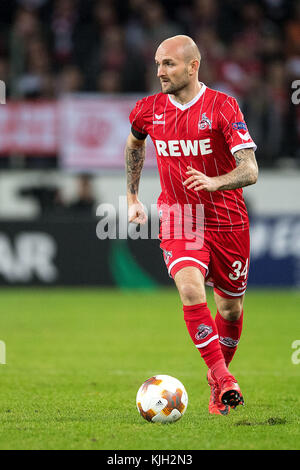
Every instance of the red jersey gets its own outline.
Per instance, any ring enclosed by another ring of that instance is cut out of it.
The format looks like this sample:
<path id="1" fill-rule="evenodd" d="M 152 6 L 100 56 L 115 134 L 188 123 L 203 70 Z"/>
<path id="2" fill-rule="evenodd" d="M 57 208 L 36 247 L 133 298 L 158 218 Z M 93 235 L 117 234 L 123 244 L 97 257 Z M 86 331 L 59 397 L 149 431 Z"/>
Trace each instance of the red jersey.
<path id="1" fill-rule="evenodd" d="M 155 147 L 162 191 L 158 200 L 158 206 L 164 204 L 171 206 L 178 204 L 182 206 L 187 204 L 192 207 L 202 203 L 204 210 L 204 229 L 219 231 L 230 231 L 244 229 L 249 227 L 248 216 L 243 197 L 243 189 L 210 192 L 204 191 L 196 191 L 183 186 L 183 182 L 190 176 L 186 174 L 188 165 L 211 177 L 221 175 L 229 172 L 236 168 L 236 164 L 233 153 L 240 149 L 249 148 L 256 150 L 256 146 L 251 137 L 244 121 L 244 117 L 235 99 L 221 92 L 209 88 L 203 84 L 200 91 L 189 103 L 182 105 L 174 100 L 171 95 L 160 93 L 139 100 L 130 115 L 133 134 L 140 138 L 150 135 Z"/>

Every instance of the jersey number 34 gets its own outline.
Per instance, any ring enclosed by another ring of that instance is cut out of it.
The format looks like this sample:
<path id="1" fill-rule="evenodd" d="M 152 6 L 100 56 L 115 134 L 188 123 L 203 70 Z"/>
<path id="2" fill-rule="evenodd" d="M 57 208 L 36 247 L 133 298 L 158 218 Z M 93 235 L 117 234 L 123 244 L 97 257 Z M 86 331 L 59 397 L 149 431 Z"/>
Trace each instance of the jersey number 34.
<path id="1" fill-rule="evenodd" d="M 229 278 L 232 280 L 236 280 L 240 278 L 241 277 L 247 278 L 248 268 L 248 257 L 247 259 L 244 267 L 242 270 L 242 262 L 238 260 L 234 261 L 232 265 L 233 270 L 235 274 L 231 273 L 229 273 Z"/>

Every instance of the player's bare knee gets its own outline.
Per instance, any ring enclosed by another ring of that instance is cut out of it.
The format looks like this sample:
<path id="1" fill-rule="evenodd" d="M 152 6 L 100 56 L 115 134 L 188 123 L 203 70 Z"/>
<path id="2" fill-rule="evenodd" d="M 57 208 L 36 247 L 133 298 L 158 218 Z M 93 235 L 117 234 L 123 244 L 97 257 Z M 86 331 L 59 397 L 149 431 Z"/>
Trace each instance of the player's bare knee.
<path id="1" fill-rule="evenodd" d="M 229 305 L 219 308 L 219 312 L 222 317 L 226 320 L 231 321 L 231 322 L 238 321 L 242 313 L 242 306 L 236 305 Z"/>
<path id="2" fill-rule="evenodd" d="M 179 292 L 183 305 L 195 305 L 197 304 L 206 302 L 206 298 L 205 293 L 198 284 L 194 284 L 186 283 L 188 284 L 183 284 L 178 288 Z"/>

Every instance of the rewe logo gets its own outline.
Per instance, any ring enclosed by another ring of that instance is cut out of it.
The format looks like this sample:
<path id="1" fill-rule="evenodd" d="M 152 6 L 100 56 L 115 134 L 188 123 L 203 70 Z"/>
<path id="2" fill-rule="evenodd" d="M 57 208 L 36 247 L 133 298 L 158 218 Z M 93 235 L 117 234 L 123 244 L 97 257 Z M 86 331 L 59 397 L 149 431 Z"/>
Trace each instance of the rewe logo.
<path id="1" fill-rule="evenodd" d="M 212 150 L 210 144 L 210 138 L 199 140 L 170 140 L 166 142 L 162 140 L 156 140 L 155 143 L 157 151 L 158 156 L 170 156 L 175 157 L 204 155 L 212 153 Z"/>

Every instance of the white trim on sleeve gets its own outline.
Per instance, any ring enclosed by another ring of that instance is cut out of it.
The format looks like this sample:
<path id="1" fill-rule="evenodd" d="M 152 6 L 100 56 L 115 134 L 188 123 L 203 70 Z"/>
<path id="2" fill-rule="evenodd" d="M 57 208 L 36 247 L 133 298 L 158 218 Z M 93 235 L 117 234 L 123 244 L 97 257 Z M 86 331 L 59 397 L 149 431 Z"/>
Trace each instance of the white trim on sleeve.
<path id="1" fill-rule="evenodd" d="M 250 143 L 245 143 L 234 146 L 231 150 L 231 152 L 233 155 L 236 151 L 247 148 L 253 148 L 254 152 L 257 150 L 257 147 L 255 143 L 253 142 L 248 142 Z"/>

